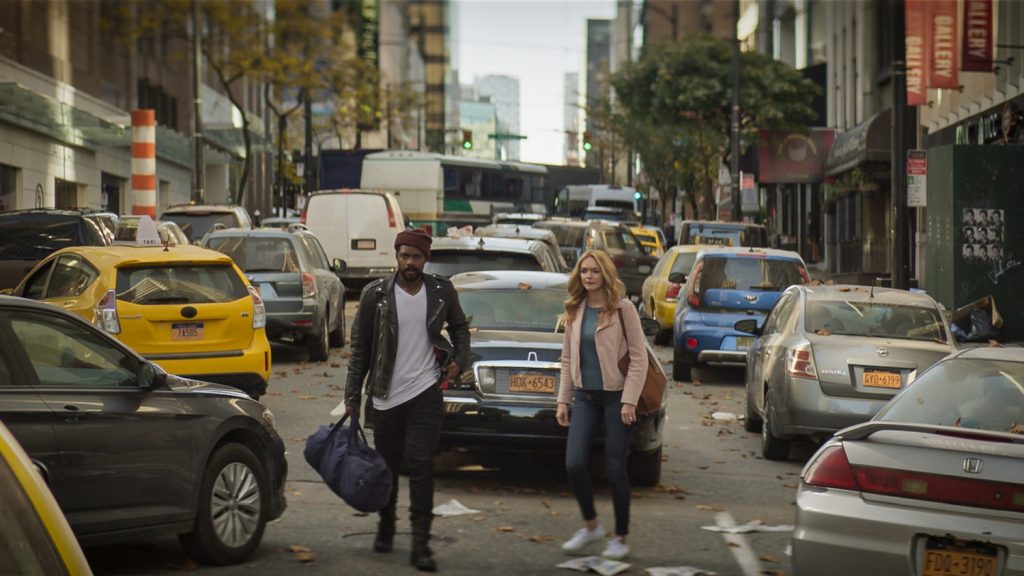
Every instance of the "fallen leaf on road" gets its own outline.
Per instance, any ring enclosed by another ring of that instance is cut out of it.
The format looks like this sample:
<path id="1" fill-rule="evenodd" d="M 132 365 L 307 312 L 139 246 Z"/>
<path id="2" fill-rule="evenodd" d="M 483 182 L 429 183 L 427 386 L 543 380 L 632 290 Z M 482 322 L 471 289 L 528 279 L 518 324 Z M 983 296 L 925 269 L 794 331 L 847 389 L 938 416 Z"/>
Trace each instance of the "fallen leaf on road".
<path id="1" fill-rule="evenodd" d="M 294 554 L 294 559 L 302 563 L 310 563 L 315 561 L 315 555 L 311 552 L 300 552 Z"/>
<path id="2" fill-rule="evenodd" d="M 495 527 L 494 530 L 498 532 L 504 532 L 508 533 L 515 532 L 514 528 L 510 526 L 501 526 L 499 527 Z"/>
<path id="3" fill-rule="evenodd" d="M 765 556 L 760 556 L 760 560 L 764 562 L 776 563 L 780 563 L 782 562 L 778 559 L 772 556 L 768 555 L 763 555 Z"/>
<path id="4" fill-rule="evenodd" d="M 292 492 L 292 495 L 296 497 L 300 497 L 302 496 L 302 492 L 297 490 Z"/>
<path id="5" fill-rule="evenodd" d="M 280 371 L 276 373 L 276 375 L 282 377 L 286 377 L 288 376 L 288 372 L 286 371 Z"/>
<path id="6" fill-rule="evenodd" d="M 339 362 L 331 362 L 330 366 L 334 368 L 338 368 L 342 366 L 341 365 Z"/>
<path id="7" fill-rule="evenodd" d="M 795 489 L 799 486 L 795 483 L 786 483 L 782 485 L 784 486 L 784 487 L 792 489 Z"/>
<path id="8" fill-rule="evenodd" d="M 545 500 L 542 500 L 541 503 L 543 506 L 549 509 L 551 508 L 551 506 L 549 502 Z"/>
<path id="9" fill-rule="evenodd" d="M 709 466 L 705 465 L 700 466 L 696 467 L 701 470 L 705 470 L 709 468 Z"/>
<path id="10" fill-rule="evenodd" d="M 281 392 L 275 391 L 274 391 L 267 392 L 267 395 L 270 396 L 281 396 L 282 394 Z"/>
<path id="11" fill-rule="evenodd" d="M 318 398 L 316 396 L 306 395 L 300 395 L 299 398 L 301 400 L 314 400 Z"/>
<path id="12" fill-rule="evenodd" d="M 366 517 L 370 515 L 366 512 L 362 512 L 356 511 L 352 513 L 353 516 L 358 517 Z"/>
<path id="13" fill-rule="evenodd" d="M 528 539 L 529 541 L 537 543 L 544 543 L 553 541 L 557 540 L 553 536 L 545 535 L 538 536 L 530 536 Z"/>
<path id="14" fill-rule="evenodd" d="M 292 545 L 288 547 L 288 550 L 294 553 L 303 552 L 311 552 L 311 550 L 307 547 L 299 545 Z"/>
<path id="15" fill-rule="evenodd" d="M 351 356 L 351 352 L 349 351 L 343 351 L 342 353 L 342 357 L 345 358 L 350 358 Z"/>
<path id="16" fill-rule="evenodd" d="M 695 506 L 697 510 L 710 511 L 722 511 L 726 510 L 723 507 L 714 505 L 699 504 Z"/>
<path id="17" fill-rule="evenodd" d="M 737 547 L 737 548 L 741 546 L 739 543 L 733 542 L 728 542 L 728 546 L 731 547 Z"/>

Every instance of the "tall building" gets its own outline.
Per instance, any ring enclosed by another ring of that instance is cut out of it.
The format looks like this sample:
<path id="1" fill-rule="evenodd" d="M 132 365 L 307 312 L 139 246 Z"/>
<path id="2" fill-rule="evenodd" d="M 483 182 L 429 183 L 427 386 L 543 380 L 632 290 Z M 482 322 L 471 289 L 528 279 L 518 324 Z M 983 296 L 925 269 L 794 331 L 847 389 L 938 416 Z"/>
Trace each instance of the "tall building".
<path id="1" fill-rule="evenodd" d="M 436 152 L 446 152 L 453 146 L 454 132 L 448 130 L 454 121 L 455 95 L 458 89 L 457 76 L 451 70 L 451 26 L 454 21 L 451 11 L 452 4 L 446 0 L 410 0 L 410 30 L 422 56 L 424 64 L 424 146 L 425 150 Z"/>
<path id="2" fill-rule="evenodd" d="M 643 30 L 643 43 L 649 43 L 678 40 L 695 33 L 707 33 L 719 38 L 732 38 L 734 27 L 734 0 L 642 0 L 643 5 L 641 19 Z M 740 4 L 744 5 L 757 2 L 759 0 L 740 0 Z"/>
<path id="3" fill-rule="evenodd" d="M 520 127 L 520 95 L 518 78 L 502 75 L 488 75 L 476 78 L 475 83 L 476 90 L 479 96 L 488 98 L 495 107 L 498 121 L 498 134 L 519 135 Z M 502 159 L 513 160 L 520 160 L 520 143 L 518 139 L 499 139 L 495 142 L 504 152 Z"/>
<path id="4" fill-rule="evenodd" d="M 574 72 L 564 74 L 563 91 L 564 98 L 563 121 L 563 128 L 565 136 L 564 153 L 563 161 L 566 166 L 580 166 L 580 140 L 581 132 L 580 128 L 581 104 L 582 106 L 579 82 L 579 74 Z"/>
<path id="5" fill-rule="evenodd" d="M 607 95 L 610 89 L 609 80 L 611 49 L 611 20 L 605 19 L 587 19 L 586 26 L 586 62 L 585 92 L 584 96 L 586 109 L 590 110 Z M 585 162 L 589 165 L 604 165 L 601 157 L 603 150 L 593 150 L 587 153 Z M 584 130 L 592 133 L 596 136 L 600 128 L 588 114 L 583 123 Z"/>

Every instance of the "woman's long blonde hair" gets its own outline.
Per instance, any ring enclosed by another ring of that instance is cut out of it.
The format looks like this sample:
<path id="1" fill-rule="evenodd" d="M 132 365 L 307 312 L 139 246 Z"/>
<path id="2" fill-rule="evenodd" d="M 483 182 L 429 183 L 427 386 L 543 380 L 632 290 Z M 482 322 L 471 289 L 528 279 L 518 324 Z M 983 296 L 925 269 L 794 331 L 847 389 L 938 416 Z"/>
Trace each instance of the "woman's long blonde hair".
<path id="1" fill-rule="evenodd" d="M 586 251 L 578 258 L 569 278 L 568 285 L 569 298 L 565 302 L 565 316 L 566 322 L 571 322 L 574 318 L 576 313 L 587 297 L 586 290 L 580 278 L 580 264 L 588 258 L 593 258 L 600 269 L 604 280 L 605 304 L 601 312 L 607 316 L 616 313 L 620 301 L 624 296 L 626 289 L 618 275 L 616 266 L 607 253 L 603 250 L 591 249 Z"/>

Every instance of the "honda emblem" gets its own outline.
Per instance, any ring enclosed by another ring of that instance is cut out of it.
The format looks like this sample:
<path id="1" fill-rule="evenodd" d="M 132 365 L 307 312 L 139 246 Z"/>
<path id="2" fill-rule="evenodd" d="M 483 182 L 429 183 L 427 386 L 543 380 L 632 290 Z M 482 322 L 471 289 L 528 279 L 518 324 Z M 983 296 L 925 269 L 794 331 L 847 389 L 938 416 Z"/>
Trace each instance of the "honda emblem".
<path id="1" fill-rule="evenodd" d="M 974 457 L 968 457 L 964 459 L 963 466 L 963 470 L 968 473 L 977 474 L 981 473 L 983 467 L 983 463 L 982 459 Z"/>

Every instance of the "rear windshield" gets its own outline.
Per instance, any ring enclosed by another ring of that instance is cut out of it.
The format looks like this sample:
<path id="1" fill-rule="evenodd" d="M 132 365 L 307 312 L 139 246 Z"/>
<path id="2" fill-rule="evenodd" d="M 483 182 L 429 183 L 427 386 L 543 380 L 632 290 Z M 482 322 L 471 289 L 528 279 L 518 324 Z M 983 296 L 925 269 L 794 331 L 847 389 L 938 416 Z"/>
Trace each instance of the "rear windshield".
<path id="1" fill-rule="evenodd" d="M 559 246 L 576 248 L 581 246 L 586 229 L 585 227 L 573 226 L 554 226 L 550 227 L 540 226 L 552 231 L 557 239 Z"/>
<path id="2" fill-rule="evenodd" d="M 635 254 L 640 254 L 642 250 L 639 243 L 636 238 L 632 233 L 620 228 L 615 229 L 605 230 L 600 231 L 604 245 L 602 249 L 611 254 L 618 253 L 627 252 Z"/>
<path id="3" fill-rule="evenodd" d="M 118 269 L 116 287 L 117 299 L 135 304 L 195 304 L 232 302 L 246 296 L 248 292 L 244 283 L 234 268 L 228 265 L 182 266 L 168 266 L 148 267 L 128 267 Z"/>
<path id="4" fill-rule="evenodd" d="M 271 237 L 219 236 L 209 240 L 207 247 L 230 256 L 237 266 L 249 273 L 266 272 L 296 273 L 301 272 L 297 254 L 291 241 L 286 238 Z"/>
<path id="5" fill-rule="evenodd" d="M 234 228 L 239 226 L 235 215 L 229 212 L 219 213 L 194 214 L 190 213 L 169 213 L 165 212 L 160 219 L 176 222 L 192 243 L 200 239 L 218 223 L 225 228 Z"/>
<path id="6" fill-rule="evenodd" d="M 683 252 L 678 254 L 673 262 L 671 270 L 669 271 L 669 275 L 678 272 L 689 275 L 693 266 L 697 254 L 694 252 Z"/>
<path id="7" fill-rule="evenodd" d="M 725 227 L 703 224 L 705 225 L 689 225 L 684 228 L 684 235 L 680 244 L 716 245 L 729 246 L 765 247 L 764 230 L 756 227 L 745 228 Z"/>
<path id="8" fill-rule="evenodd" d="M 840 301 L 811 301 L 806 304 L 806 316 L 805 325 L 807 332 L 825 335 L 834 334 L 946 342 L 946 337 L 939 311 L 935 309 L 915 306 L 874 303 Z"/>
<path id="9" fill-rule="evenodd" d="M 564 311 L 564 303 L 566 295 L 565 289 L 517 289 L 495 290 L 464 290 L 459 292 L 459 301 L 464 312 L 470 319 L 472 326 L 481 329 L 553 332 L 557 326 L 558 318 Z"/>
<path id="10" fill-rule="evenodd" d="M 519 270 L 542 271 L 543 269 L 539 261 L 531 254 L 466 251 L 433 251 L 430 258 L 425 267 L 425 271 L 449 277 L 458 273 L 494 270 Z"/>
<path id="11" fill-rule="evenodd" d="M 90 227 L 84 220 L 78 218 L 58 221 L 42 221 L 38 219 L 0 218 L 0 238 L 4 238 L 0 246 L 0 259 L 17 260 L 39 260 L 60 249 L 71 246 L 90 245 L 106 245 L 97 229 Z"/>
<path id="12" fill-rule="evenodd" d="M 801 273 L 802 265 L 796 261 L 737 256 L 738 257 L 706 257 L 703 261 L 703 265 L 697 287 L 703 299 L 708 290 L 720 289 L 750 291 L 759 291 L 780 292 L 792 285 L 804 283 Z"/>

